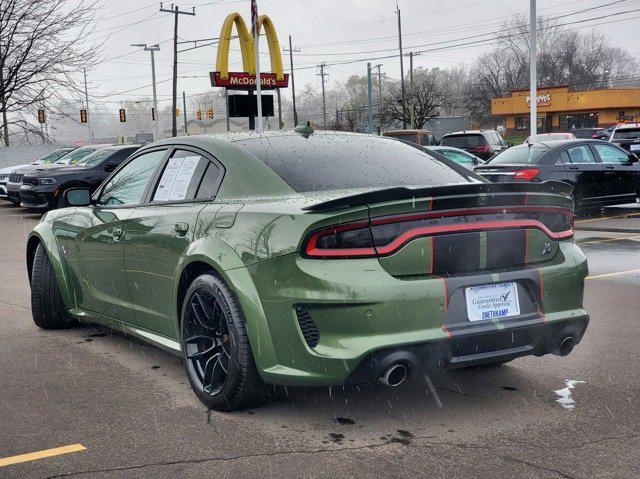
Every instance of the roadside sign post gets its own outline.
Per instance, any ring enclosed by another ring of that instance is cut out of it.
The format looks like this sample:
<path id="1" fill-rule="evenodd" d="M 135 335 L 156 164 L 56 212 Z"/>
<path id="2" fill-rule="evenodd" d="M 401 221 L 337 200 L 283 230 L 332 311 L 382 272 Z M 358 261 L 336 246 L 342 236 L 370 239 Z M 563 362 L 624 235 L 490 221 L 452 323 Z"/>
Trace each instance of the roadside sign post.
<path id="1" fill-rule="evenodd" d="M 536 63 L 537 59 L 536 42 L 536 29 L 537 25 L 536 10 L 536 0 L 530 0 L 530 54 L 530 90 L 529 94 L 530 100 L 530 136 L 533 142 L 533 138 L 537 133 L 537 67 Z"/>

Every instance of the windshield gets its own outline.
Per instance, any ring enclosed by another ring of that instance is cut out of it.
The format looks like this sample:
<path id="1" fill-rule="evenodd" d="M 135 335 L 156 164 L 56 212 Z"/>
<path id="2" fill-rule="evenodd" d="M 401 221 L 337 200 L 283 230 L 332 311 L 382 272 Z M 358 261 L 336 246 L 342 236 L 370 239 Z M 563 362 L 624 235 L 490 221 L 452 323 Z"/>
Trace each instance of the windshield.
<path id="1" fill-rule="evenodd" d="M 72 165 L 76 163 L 81 159 L 97 150 L 97 148 L 93 147 L 83 147 L 72 151 L 59 159 L 54 163 L 59 164 Z"/>
<path id="2" fill-rule="evenodd" d="M 549 150 L 548 148 L 538 147 L 520 147 L 516 148 L 512 148 L 505 150 L 490 160 L 490 164 L 523 163 L 531 163 L 536 161 L 542 155 Z"/>
<path id="3" fill-rule="evenodd" d="M 466 154 L 456 151 L 443 149 L 441 150 L 435 150 L 437 151 L 449 159 L 457 163 L 462 164 L 473 164 L 475 163 L 474 159 L 470 156 Z"/>
<path id="4" fill-rule="evenodd" d="M 640 128 L 630 128 L 626 129 L 620 129 L 615 131 L 612 139 L 618 139 L 616 140 L 625 139 L 636 139 L 640 138 Z"/>
<path id="5" fill-rule="evenodd" d="M 62 150 L 57 150 L 46 155 L 45 155 L 32 163 L 37 165 L 54 163 L 55 162 L 70 152 L 72 150 L 66 149 L 60 149 Z"/>
<path id="6" fill-rule="evenodd" d="M 473 134 L 469 135 L 460 135 L 446 136 L 441 140 L 441 145 L 445 146 L 449 146 L 466 149 L 478 147 L 486 145 L 487 143 L 485 139 L 482 135 L 478 134 Z"/>
<path id="7" fill-rule="evenodd" d="M 401 186 L 438 186 L 456 183 L 467 183 L 477 179 L 473 174 L 463 175 L 420 149 L 396 140 L 352 135 L 313 135 L 307 138 L 297 134 L 272 137 L 253 138 L 237 141 L 236 144 L 244 148 L 264 162 L 297 192 L 343 189 L 368 188 L 383 188 Z"/>
<path id="8" fill-rule="evenodd" d="M 99 164 L 114 153 L 114 151 L 110 149 L 102 149 L 86 156 L 75 163 L 76 166 L 90 167 Z"/>

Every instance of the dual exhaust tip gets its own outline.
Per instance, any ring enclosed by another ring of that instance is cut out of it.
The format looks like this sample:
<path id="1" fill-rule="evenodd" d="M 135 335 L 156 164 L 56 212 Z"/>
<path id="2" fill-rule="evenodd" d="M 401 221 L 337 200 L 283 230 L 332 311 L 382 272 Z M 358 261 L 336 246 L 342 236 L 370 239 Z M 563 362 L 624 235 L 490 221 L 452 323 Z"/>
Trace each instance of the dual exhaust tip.
<path id="1" fill-rule="evenodd" d="M 406 365 L 399 363 L 395 363 L 388 368 L 384 372 L 377 380 L 384 385 L 393 387 L 398 386 L 403 383 L 408 376 L 409 371 Z"/>
<path id="2" fill-rule="evenodd" d="M 397 362 L 388 367 L 378 379 L 381 384 L 392 387 L 396 387 L 403 383 L 407 379 L 409 372 L 409 368 L 403 362 Z M 573 336 L 566 336 L 557 346 L 553 352 L 554 354 L 565 357 L 571 353 L 575 345 L 575 340 Z"/>

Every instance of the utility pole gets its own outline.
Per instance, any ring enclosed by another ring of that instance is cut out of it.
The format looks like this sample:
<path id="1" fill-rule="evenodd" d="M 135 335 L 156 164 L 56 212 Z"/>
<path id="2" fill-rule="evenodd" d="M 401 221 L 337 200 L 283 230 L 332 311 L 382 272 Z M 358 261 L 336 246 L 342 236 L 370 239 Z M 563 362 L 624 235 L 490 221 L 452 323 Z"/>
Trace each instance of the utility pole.
<path id="1" fill-rule="evenodd" d="M 339 109 L 336 109 L 336 115 L 335 126 L 335 130 L 340 131 L 341 129 L 339 122 Z"/>
<path id="2" fill-rule="evenodd" d="M 187 119 L 186 102 L 186 98 L 184 90 L 183 93 L 183 109 L 184 127 L 184 131 L 186 136 L 188 132 L 187 129 Z"/>
<path id="3" fill-rule="evenodd" d="M 177 5 L 172 4 L 170 9 L 164 9 L 162 1 L 160 4 L 160 12 L 169 12 L 174 14 L 174 50 L 173 73 L 172 105 L 173 110 L 172 113 L 172 136 L 177 137 L 177 119 L 176 115 L 177 103 L 177 70 L 178 64 L 177 60 L 178 50 L 178 19 L 180 14 L 195 16 L 195 6 L 191 12 L 187 11 L 180 11 Z"/>
<path id="4" fill-rule="evenodd" d="M 152 87 L 153 93 L 153 99 L 154 119 L 153 117 L 154 126 L 153 130 L 154 140 L 160 139 L 159 124 L 159 115 L 157 101 L 156 79 L 155 72 L 155 61 L 154 52 L 159 51 L 160 49 L 159 44 L 148 46 L 145 44 L 131 44 L 131 46 L 138 47 L 142 47 L 144 51 L 149 51 L 151 56 Z"/>
<path id="5" fill-rule="evenodd" d="M 293 111 L 294 121 L 294 126 L 297 126 L 298 122 L 298 118 L 296 106 L 295 87 L 294 75 L 293 58 L 293 52 L 300 53 L 300 48 L 292 49 L 292 42 L 291 35 L 289 35 L 289 50 L 283 47 L 283 51 L 289 52 L 290 60 L 290 71 L 292 94 Z"/>
<path id="6" fill-rule="evenodd" d="M 378 69 L 378 106 L 377 110 L 378 116 L 378 135 L 382 134 L 381 133 L 381 119 L 382 97 L 382 88 L 381 77 L 382 79 L 381 68 L 382 64 L 378 64 L 373 67 Z"/>
<path id="7" fill-rule="evenodd" d="M 372 91 L 371 68 L 371 63 L 367 63 L 367 84 L 368 106 L 368 133 L 372 134 L 373 130 L 373 118 L 372 95 Z"/>
<path id="8" fill-rule="evenodd" d="M 229 99 L 228 90 L 226 87 L 224 90 L 225 101 L 226 115 L 226 127 L 228 133 L 230 130 L 229 106 Z"/>
<path id="9" fill-rule="evenodd" d="M 323 117 L 323 126 L 325 127 L 327 126 L 326 111 L 325 87 L 325 76 L 329 75 L 324 72 L 324 68 L 327 66 L 325 62 L 322 62 L 319 66 L 320 70 L 320 74 L 317 76 L 321 76 L 322 90 L 322 95 Z"/>
<path id="10" fill-rule="evenodd" d="M 401 19 L 401 11 L 397 5 L 397 16 L 398 28 L 399 48 L 400 64 L 401 82 L 401 89 L 402 109 L 403 115 L 402 121 L 403 129 L 406 129 L 406 121 L 405 88 L 404 77 L 403 54 L 402 40 Z"/>
<path id="11" fill-rule="evenodd" d="M 87 78 L 86 69 L 83 69 L 84 76 L 85 96 L 85 104 L 87 120 L 88 132 L 88 144 L 92 143 L 91 117 L 89 111 L 89 101 L 88 97 Z"/>
<path id="12" fill-rule="evenodd" d="M 536 63 L 537 59 L 536 42 L 537 17 L 536 14 L 536 0 L 530 0 L 530 60 L 530 136 L 532 142 L 537 132 L 537 67 Z"/>

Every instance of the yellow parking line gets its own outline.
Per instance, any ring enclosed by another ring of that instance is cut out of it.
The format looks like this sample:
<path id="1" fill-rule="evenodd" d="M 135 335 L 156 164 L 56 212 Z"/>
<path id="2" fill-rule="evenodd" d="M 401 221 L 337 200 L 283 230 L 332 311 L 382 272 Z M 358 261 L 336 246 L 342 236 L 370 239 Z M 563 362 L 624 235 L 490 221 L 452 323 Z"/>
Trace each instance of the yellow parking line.
<path id="1" fill-rule="evenodd" d="M 0 467 L 2 467 L 19 463 L 32 461 L 49 457 L 61 455 L 76 452 L 84 451 L 87 448 L 80 444 L 71 444 L 73 445 L 64 446 L 30 453 L 12 456 L 4 458 L 0 458 Z"/>
<path id="2" fill-rule="evenodd" d="M 584 279 L 596 279 L 603 278 L 620 275 L 624 274 L 639 273 L 640 273 L 640 269 L 631 269 L 633 270 L 628 270 L 622 271 L 603 274 L 598 275 L 588 276 Z"/>
<path id="3" fill-rule="evenodd" d="M 633 236 L 629 236 L 614 238 L 610 238 L 606 239 L 589 241 L 583 242 L 579 242 L 577 243 L 578 245 L 591 244 L 607 242 L 623 240 L 631 239 L 640 238 L 640 235 L 631 235 Z"/>
<path id="4" fill-rule="evenodd" d="M 626 213 L 628 214 L 613 216 L 609 216 L 605 217 L 588 219 L 575 221 L 575 224 L 590 222 L 607 220 L 610 219 L 617 219 L 631 217 L 640 215 L 640 213 Z"/>

